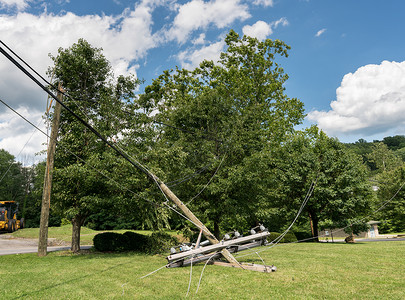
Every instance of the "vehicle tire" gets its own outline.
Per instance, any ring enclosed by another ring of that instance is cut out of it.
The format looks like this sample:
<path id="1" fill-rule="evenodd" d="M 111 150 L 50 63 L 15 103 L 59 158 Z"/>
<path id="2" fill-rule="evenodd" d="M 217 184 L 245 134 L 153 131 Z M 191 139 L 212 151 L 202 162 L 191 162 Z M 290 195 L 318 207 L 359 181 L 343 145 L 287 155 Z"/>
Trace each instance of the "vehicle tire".
<path id="1" fill-rule="evenodd" d="M 20 224 L 19 229 L 23 229 L 25 226 L 25 222 L 24 218 L 21 218 L 20 220 Z"/>
<path id="2" fill-rule="evenodd" d="M 13 231 L 13 221 L 11 220 L 9 220 L 7 224 L 8 226 L 7 227 L 8 233 L 12 233 Z"/>

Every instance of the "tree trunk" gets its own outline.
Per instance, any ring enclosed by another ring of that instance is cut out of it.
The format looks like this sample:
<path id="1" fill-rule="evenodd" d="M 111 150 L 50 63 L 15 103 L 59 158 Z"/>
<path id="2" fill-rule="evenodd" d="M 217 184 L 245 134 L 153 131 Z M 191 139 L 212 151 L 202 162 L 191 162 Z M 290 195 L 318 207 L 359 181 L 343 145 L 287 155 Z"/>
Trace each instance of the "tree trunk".
<path id="1" fill-rule="evenodd" d="M 309 212 L 309 216 L 311 228 L 311 232 L 313 239 L 315 242 L 319 242 L 318 233 L 318 219 L 316 215 L 316 214 Z"/>
<path id="2" fill-rule="evenodd" d="M 79 252 L 80 250 L 80 231 L 85 219 L 86 218 L 80 215 L 76 215 L 72 220 L 72 240 L 71 251 L 75 253 Z"/>

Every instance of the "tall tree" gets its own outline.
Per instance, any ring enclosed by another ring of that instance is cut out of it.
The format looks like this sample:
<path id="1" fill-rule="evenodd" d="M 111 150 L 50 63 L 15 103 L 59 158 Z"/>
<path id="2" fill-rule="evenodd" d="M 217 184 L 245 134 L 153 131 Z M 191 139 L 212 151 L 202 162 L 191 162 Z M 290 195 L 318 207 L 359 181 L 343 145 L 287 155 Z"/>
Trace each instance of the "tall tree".
<path id="1" fill-rule="evenodd" d="M 377 178 L 379 183 L 378 196 L 379 199 L 378 206 L 383 208 L 379 211 L 379 217 L 389 223 L 385 225 L 390 232 L 401 232 L 405 231 L 405 190 L 404 186 L 405 180 L 405 166 L 403 165 L 395 169 L 378 174 Z"/>
<path id="2" fill-rule="evenodd" d="M 275 175 L 276 190 L 272 193 L 277 197 L 276 206 L 284 208 L 283 210 L 291 219 L 303 201 L 305 196 L 310 189 L 311 184 L 316 183 L 315 188 L 311 197 L 304 208 L 303 215 L 309 218 L 311 226 L 312 235 L 317 238 L 319 222 L 328 220 L 338 224 L 357 217 L 365 216 L 370 208 L 372 196 L 372 191 L 367 181 L 367 169 L 362 163 L 361 157 L 351 152 L 341 143 L 336 139 L 327 137 L 323 132 L 319 132 L 315 126 L 304 132 L 295 134 L 274 153 Z"/>
<path id="3" fill-rule="evenodd" d="M 70 97 L 65 97 L 64 103 L 81 118 L 93 126 L 105 137 L 111 140 L 117 139 L 122 131 L 128 123 L 128 117 L 125 112 L 129 103 L 134 96 L 133 92 L 139 81 L 130 76 L 114 78 L 110 64 L 102 53 L 102 49 L 92 47 L 86 40 L 80 39 L 68 49 L 59 48 L 57 57 L 52 57 L 55 65 L 49 70 L 60 83 Z M 58 143 L 55 160 L 55 169 L 54 178 L 55 184 L 54 193 L 56 207 L 70 219 L 73 225 L 72 240 L 72 250 L 77 252 L 80 248 L 80 229 L 88 215 L 98 206 L 113 199 L 109 193 L 108 186 L 105 178 L 96 172 L 94 168 L 108 172 L 107 166 L 111 165 L 111 157 L 108 146 L 98 139 L 96 135 L 84 126 L 71 114 L 67 110 L 62 110 Z"/>
<path id="4" fill-rule="evenodd" d="M 299 124 L 303 118 L 303 104 L 297 99 L 290 99 L 285 94 L 283 85 L 288 77 L 276 62 L 280 57 L 287 56 L 288 46 L 281 41 L 269 39 L 262 41 L 246 36 L 241 37 L 231 30 L 225 39 L 227 47 L 217 64 L 212 61 L 204 61 L 195 70 L 177 69 L 173 71 L 166 71 L 145 89 L 145 93 L 140 99 L 145 107 L 153 107 L 157 113 L 153 119 L 160 124 L 156 129 L 160 131 L 160 147 L 180 150 L 183 175 L 200 175 L 176 187 L 176 191 L 185 201 L 193 199 L 191 204 L 201 217 L 212 224 L 216 236 L 220 235 L 220 226 L 226 218 L 231 218 L 237 214 L 242 215 L 248 206 L 256 201 L 257 192 L 253 186 L 245 187 L 242 180 L 238 184 L 231 178 L 235 173 L 242 174 L 243 179 L 249 177 L 246 160 L 251 156 L 281 142 L 286 132 L 293 131 L 293 126 Z M 177 172 L 168 171 L 176 180 L 181 175 Z M 239 193 L 243 185 L 244 194 Z M 198 198 L 192 198 L 198 194 Z"/>

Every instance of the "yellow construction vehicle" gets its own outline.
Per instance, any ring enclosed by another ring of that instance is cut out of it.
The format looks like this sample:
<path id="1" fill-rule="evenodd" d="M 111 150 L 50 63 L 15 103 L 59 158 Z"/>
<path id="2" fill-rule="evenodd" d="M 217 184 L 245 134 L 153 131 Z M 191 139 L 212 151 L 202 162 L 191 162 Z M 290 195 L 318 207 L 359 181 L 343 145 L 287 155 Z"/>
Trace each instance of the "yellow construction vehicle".
<path id="1" fill-rule="evenodd" d="M 0 231 L 2 230 L 6 230 L 10 233 L 11 233 L 19 229 L 25 228 L 24 227 L 24 217 L 19 220 L 17 218 L 18 206 L 16 202 L 14 201 L 0 201 Z"/>

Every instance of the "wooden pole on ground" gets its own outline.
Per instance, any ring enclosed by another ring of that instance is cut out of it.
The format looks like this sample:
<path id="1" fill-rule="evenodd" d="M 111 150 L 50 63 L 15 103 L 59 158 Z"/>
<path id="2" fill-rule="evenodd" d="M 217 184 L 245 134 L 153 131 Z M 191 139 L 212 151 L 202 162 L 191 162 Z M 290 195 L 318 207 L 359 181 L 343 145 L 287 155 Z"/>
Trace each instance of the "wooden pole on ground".
<path id="1" fill-rule="evenodd" d="M 195 225 L 201 229 L 205 237 L 213 244 L 218 244 L 219 242 L 211 232 L 205 226 L 182 202 L 166 185 L 155 176 L 154 178 L 158 183 L 162 191 L 181 209 L 185 216 L 191 220 Z M 236 264 L 243 268 L 239 263 L 227 249 L 221 249 L 221 253 L 229 263 Z"/>
<path id="2" fill-rule="evenodd" d="M 54 160 L 55 151 L 60 119 L 61 105 L 60 103 L 56 101 L 54 109 L 54 114 L 52 122 L 51 133 L 50 139 L 47 151 L 47 160 L 45 173 L 44 180 L 44 186 L 43 191 L 41 212 L 40 225 L 39 239 L 38 246 L 38 256 L 42 257 L 47 255 L 48 231 L 49 214 L 50 206 L 50 201 Z M 58 90 L 58 99 L 62 101 L 61 85 L 59 83 Z"/>

